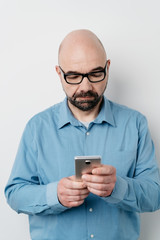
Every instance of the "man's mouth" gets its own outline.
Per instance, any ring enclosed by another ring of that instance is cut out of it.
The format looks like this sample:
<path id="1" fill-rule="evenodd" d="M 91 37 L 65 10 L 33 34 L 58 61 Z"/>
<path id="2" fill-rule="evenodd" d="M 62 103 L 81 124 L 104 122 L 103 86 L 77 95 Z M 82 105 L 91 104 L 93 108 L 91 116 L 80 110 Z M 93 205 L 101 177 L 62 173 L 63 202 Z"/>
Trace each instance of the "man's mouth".
<path id="1" fill-rule="evenodd" d="M 98 94 L 90 91 L 89 91 L 85 93 L 83 92 L 79 94 L 75 94 L 74 99 L 76 101 L 92 101 L 96 98 Z"/>
<path id="2" fill-rule="evenodd" d="M 92 96 L 87 96 L 83 97 L 78 97 L 77 96 L 76 101 L 89 101 L 94 100 L 94 97 Z"/>

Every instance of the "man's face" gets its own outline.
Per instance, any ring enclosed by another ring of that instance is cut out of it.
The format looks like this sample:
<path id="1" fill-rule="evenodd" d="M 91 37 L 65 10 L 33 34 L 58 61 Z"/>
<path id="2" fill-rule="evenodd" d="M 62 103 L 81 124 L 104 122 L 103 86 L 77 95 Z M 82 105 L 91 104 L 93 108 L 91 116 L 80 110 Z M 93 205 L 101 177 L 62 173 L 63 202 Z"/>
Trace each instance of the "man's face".
<path id="1" fill-rule="evenodd" d="M 76 85 L 73 85 L 66 82 L 61 71 L 61 79 L 63 88 L 67 96 L 69 103 L 73 105 L 79 109 L 83 111 L 87 111 L 93 109 L 101 100 L 107 84 L 107 76 L 106 78 L 105 73 L 107 70 L 107 65 L 110 65 L 105 62 L 104 61 L 103 65 L 94 65 L 97 67 L 91 68 L 88 67 L 90 73 L 94 72 L 96 76 L 105 76 L 104 80 L 100 82 L 96 82 L 94 83 L 89 81 L 87 77 L 84 77 L 81 83 Z M 85 74 L 89 72 L 82 72 L 78 70 L 74 70 L 73 68 L 69 69 L 68 67 L 68 70 L 64 72 L 68 74 L 72 72 L 74 78 L 76 78 L 76 73 L 81 73 Z M 72 80 L 72 76 L 70 76 L 66 78 L 72 81 L 70 82 L 74 81 L 74 79 Z M 82 79 L 82 76 L 79 77 Z"/>
<path id="2" fill-rule="evenodd" d="M 110 64 L 109 59 L 106 64 L 106 55 L 104 54 L 102 49 L 100 50 L 96 47 L 88 45 L 88 46 L 77 47 L 77 48 L 65 50 L 65 55 L 63 50 L 63 53 L 61 57 L 60 66 L 66 74 L 71 73 L 80 73 L 84 74 L 103 70 L 106 65 L 106 76 L 103 81 L 94 83 L 89 81 L 85 76 L 82 82 L 76 85 L 69 84 L 65 81 L 62 70 L 56 65 L 56 70 L 61 80 L 62 86 L 65 93 L 68 99 L 69 105 L 74 106 L 80 110 L 84 111 L 88 111 L 94 109 L 101 100 L 107 85 L 109 68 Z"/>

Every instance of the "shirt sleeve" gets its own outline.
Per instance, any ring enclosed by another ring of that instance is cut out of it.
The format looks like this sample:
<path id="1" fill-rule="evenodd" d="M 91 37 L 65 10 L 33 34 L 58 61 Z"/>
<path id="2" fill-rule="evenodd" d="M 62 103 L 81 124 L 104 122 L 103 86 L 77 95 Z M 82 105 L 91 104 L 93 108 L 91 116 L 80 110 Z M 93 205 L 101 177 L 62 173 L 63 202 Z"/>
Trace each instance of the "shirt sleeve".
<path id="1" fill-rule="evenodd" d="M 159 170 L 155 155 L 155 151 L 153 143 L 149 132 L 146 118 L 143 116 L 139 122 L 138 126 L 139 132 L 137 147 L 137 154 L 136 165 L 133 178 L 126 177 L 122 176 L 117 176 L 117 181 L 114 189 L 110 197 L 103 198 L 106 202 L 117 205 L 118 207 L 122 208 L 127 211 L 148 212 L 154 211 L 160 208 L 160 177 Z"/>
<path id="2" fill-rule="evenodd" d="M 57 186 L 58 182 L 55 182 L 44 185 L 40 183 L 38 173 L 37 160 L 38 162 L 38 154 L 36 145 L 36 141 L 34 141 L 33 135 L 29 123 L 28 123 L 26 127 L 22 136 L 16 157 L 12 170 L 9 180 L 5 189 L 5 193 L 8 203 L 17 213 L 36 214 L 46 215 L 51 214 L 58 214 L 66 210 L 67 208 L 61 205 L 58 200 L 57 193 Z"/>

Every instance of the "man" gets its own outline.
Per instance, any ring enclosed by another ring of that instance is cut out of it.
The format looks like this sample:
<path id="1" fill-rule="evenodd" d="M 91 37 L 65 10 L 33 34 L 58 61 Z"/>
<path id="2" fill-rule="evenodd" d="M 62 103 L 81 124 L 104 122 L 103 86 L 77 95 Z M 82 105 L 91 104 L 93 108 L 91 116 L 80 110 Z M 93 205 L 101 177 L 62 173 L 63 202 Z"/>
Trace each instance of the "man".
<path id="1" fill-rule="evenodd" d="M 137 240 L 140 232 L 139 213 L 158 210 L 160 203 L 160 181 L 159 172 L 155 157 L 154 147 L 148 130 L 146 118 L 138 112 L 112 102 L 106 99 L 103 95 L 107 85 L 110 64 L 103 46 L 99 39 L 91 32 L 87 30 L 77 30 L 68 34 L 61 43 L 59 50 L 59 64 L 56 68 L 67 98 L 62 102 L 38 114 L 29 121 L 24 131 L 11 175 L 5 190 L 6 197 L 11 207 L 19 213 L 25 213 L 29 215 L 30 231 L 32 240 L 72 239 L 77 240 L 87 239 L 110 240 Z M 78 155 L 100 155 L 103 163 L 98 167 L 93 169 L 91 174 L 83 174 L 82 181 L 76 181 L 74 170 L 74 158 Z"/>

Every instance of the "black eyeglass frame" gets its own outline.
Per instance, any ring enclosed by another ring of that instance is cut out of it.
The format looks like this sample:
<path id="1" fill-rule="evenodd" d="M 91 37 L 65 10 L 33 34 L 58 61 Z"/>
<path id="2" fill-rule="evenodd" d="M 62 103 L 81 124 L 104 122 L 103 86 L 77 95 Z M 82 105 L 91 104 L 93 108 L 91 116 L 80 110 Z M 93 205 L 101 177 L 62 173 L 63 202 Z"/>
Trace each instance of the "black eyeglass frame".
<path id="1" fill-rule="evenodd" d="M 63 74 L 63 76 L 65 80 L 68 84 L 74 85 L 78 85 L 78 84 L 82 83 L 82 82 L 84 78 L 84 77 L 88 77 L 86 78 L 90 81 L 88 82 L 95 83 L 100 82 L 104 80 L 106 76 L 106 72 L 107 62 L 108 62 L 107 60 L 105 66 L 102 70 L 90 72 L 85 74 L 81 73 L 73 73 L 75 72 L 71 73 L 68 73 L 68 74 L 64 72 L 62 68 L 59 66 L 60 69 Z M 102 72 L 104 73 L 104 75 L 103 79 L 95 81 L 90 80 L 89 77 L 90 74 L 99 73 Z M 70 76 L 73 75 L 82 76 L 82 78 L 80 82 L 76 83 L 74 83 L 68 82 L 66 77 L 69 76 Z"/>

